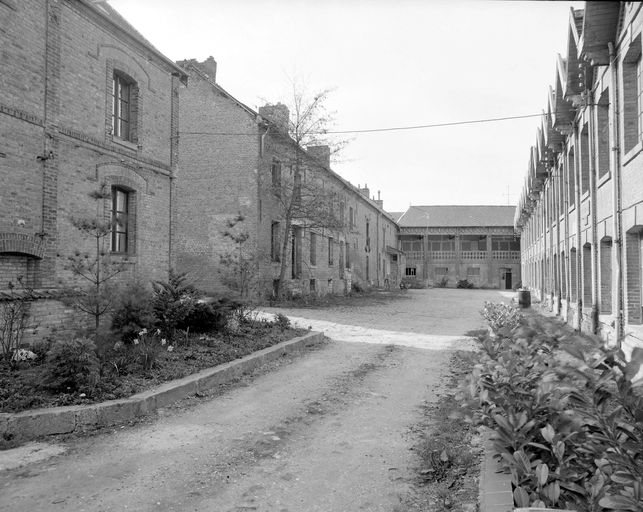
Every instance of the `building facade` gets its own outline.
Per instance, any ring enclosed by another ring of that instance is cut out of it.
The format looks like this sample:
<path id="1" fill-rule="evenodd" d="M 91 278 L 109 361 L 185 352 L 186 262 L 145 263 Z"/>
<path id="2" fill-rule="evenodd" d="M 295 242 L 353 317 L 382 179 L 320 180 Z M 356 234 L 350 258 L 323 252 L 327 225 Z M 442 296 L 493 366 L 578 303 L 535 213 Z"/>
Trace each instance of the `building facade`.
<path id="1" fill-rule="evenodd" d="M 381 200 L 370 199 L 368 187 L 354 187 L 331 169 L 329 148 L 324 146 L 302 148 L 288 135 L 289 111 L 284 105 L 266 105 L 256 112 L 239 102 L 216 82 L 216 62 L 211 57 L 203 62 L 190 60 L 179 63 L 190 76 L 189 84 L 181 90 L 180 125 L 181 166 L 176 217 L 175 244 L 178 269 L 186 272 L 209 292 L 218 293 L 235 290 L 245 295 L 267 296 L 273 293 L 278 281 L 291 294 L 345 293 L 356 283 L 362 286 L 383 285 L 397 258 L 397 226 L 392 217 L 383 210 Z M 299 199 L 291 213 L 292 195 L 296 185 L 299 191 Z"/>
<path id="2" fill-rule="evenodd" d="M 93 251 L 96 244 L 77 227 L 79 220 L 105 221 L 114 227 L 101 248 L 127 267 L 121 278 L 166 279 L 171 260 L 170 229 L 172 183 L 178 163 L 178 84 L 187 78 L 181 69 L 158 52 L 106 3 L 86 0 L 9 0 L 0 2 L 1 31 L 0 122 L 0 291 L 3 298 L 20 275 L 38 299 L 31 304 L 32 321 L 40 327 L 40 336 L 53 324 L 60 330 L 77 328 L 73 311 L 57 300 L 66 288 L 83 285 L 67 267 L 67 256 Z"/>
<path id="3" fill-rule="evenodd" d="M 586 2 L 585 8 L 570 11 L 567 54 L 558 58 L 554 80 L 535 143 L 529 154 L 529 165 L 523 193 L 515 215 L 515 227 L 521 231 L 524 283 L 551 308 L 575 328 L 599 335 L 609 342 L 622 342 L 624 349 L 642 345 L 643 336 L 641 235 L 643 231 L 643 111 L 641 71 L 641 37 L 643 26 L 643 13 L 639 2 Z"/>
<path id="4" fill-rule="evenodd" d="M 520 240 L 515 233 L 513 222 L 515 207 L 511 206 L 412 206 L 398 217 L 400 231 L 400 247 L 406 257 L 406 264 L 403 270 L 405 281 L 419 286 L 456 287 L 459 281 L 467 281 L 477 288 L 493 288 L 511 290 L 521 285 Z"/>

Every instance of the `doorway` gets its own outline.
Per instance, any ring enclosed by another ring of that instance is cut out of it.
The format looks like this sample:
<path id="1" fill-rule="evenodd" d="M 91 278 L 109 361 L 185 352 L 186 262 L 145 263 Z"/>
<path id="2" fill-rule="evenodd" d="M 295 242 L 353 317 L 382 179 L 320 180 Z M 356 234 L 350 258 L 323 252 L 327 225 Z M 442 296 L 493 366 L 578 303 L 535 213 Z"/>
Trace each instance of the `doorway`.
<path id="1" fill-rule="evenodd" d="M 509 268 L 500 268 L 500 288 L 506 290 L 512 290 L 512 270 Z"/>

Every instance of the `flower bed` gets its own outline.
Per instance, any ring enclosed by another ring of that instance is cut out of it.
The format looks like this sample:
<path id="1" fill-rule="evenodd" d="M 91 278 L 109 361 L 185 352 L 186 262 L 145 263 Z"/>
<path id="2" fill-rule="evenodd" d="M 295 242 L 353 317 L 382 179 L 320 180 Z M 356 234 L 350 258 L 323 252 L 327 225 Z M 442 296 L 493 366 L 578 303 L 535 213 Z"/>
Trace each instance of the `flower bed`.
<path id="1" fill-rule="evenodd" d="M 468 416 L 476 425 L 484 425 L 494 430 L 494 447 L 501 462 L 511 474 L 515 504 L 519 507 L 545 507 L 583 511 L 618 510 L 643 511 L 643 381 L 635 379 L 643 360 L 643 350 L 635 350 L 627 363 L 621 351 L 569 332 L 566 328 L 555 326 L 536 316 L 531 316 L 512 329 L 500 322 L 492 329 L 498 336 L 484 335 L 479 338 L 483 357 L 466 381 L 463 397 Z M 505 317 L 514 322 L 515 316 L 511 313 Z M 484 306 L 487 312 L 495 308 Z"/>
<path id="2" fill-rule="evenodd" d="M 11 368 L 8 363 L 0 363 L 0 412 L 15 412 L 35 408 L 92 403 L 119 398 L 124 398 L 167 381 L 183 377 L 203 369 L 228 362 L 262 349 L 304 334 L 305 330 L 291 328 L 277 323 L 248 320 L 240 325 L 232 332 L 222 332 L 207 334 L 195 334 L 177 340 L 174 345 L 161 344 L 162 337 L 158 342 L 158 347 L 150 348 L 153 342 L 148 332 L 138 338 L 139 342 L 119 346 L 99 362 L 98 379 L 94 382 L 90 379 L 75 389 L 71 386 L 56 390 L 47 385 L 51 369 L 48 359 L 42 356 L 32 361 L 21 361 L 17 368 Z M 157 350 L 153 366 L 149 366 L 150 350 Z M 147 349 L 141 348 L 144 343 L 148 345 Z"/>

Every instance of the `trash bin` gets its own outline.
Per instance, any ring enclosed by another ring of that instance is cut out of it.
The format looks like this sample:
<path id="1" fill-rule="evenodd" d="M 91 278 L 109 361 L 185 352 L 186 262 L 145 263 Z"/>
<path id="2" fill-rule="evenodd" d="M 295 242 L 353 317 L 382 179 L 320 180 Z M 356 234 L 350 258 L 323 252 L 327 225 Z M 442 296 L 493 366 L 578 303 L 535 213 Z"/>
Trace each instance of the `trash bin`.
<path id="1" fill-rule="evenodd" d="M 531 295 L 529 290 L 519 290 L 518 293 L 518 303 L 521 308 L 529 308 L 531 305 Z"/>

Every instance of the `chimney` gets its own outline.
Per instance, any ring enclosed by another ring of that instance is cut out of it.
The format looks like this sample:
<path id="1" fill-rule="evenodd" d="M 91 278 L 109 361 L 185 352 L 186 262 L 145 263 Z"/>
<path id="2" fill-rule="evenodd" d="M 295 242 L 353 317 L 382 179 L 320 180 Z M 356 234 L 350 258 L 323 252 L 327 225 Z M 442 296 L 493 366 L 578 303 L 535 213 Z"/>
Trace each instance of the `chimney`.
<path id="1" fill-rule="evenodd" d="M 360 193 L 368 198 L 370 198 L 370 191 L 367 184 L 365 183 L 364 187 L 360 187 L 358 184 L 358 190 Z"/>
<path id="2" fill-rule="evenodd" d="M 203 62 L 199 64 L 201 68 L 209 77 L 213 82 L 216 82 L 217 67 L 217 63 L 211 55 Z"/>
<path id="3" fill-rule="evenodd" d="M 259 115 L 266 119 L 278 127 L 279 130 L 285 133 L 288 133 L 289 121 L 289 111 L 287 106 L 281 103 L 275 104 L 267 104 L 259 108 Z"/>
<path id="4" fill-rule="evenodd" d="M 306 148 L 309 155 L 313 157 L 319 163 L 325 167 L 330 169 L 330 147 L 327 145 L 321 145 L 317 146 L 310 146 Z"/>
<path id="5" fill-rule="evenodd" d="M 383 210 L 383 200 L 381 200 L 380 193 L 380 192 L 378 189 L 377 199 L 374 199 L 374 201 L 377 205 L 379 209 Z"/>
<path id="6" fill-rule="evenodd" d="M 177 61 L 177 65 L 178 65 L 187 70 L 189 66 L 193 66 L 197 68 L 208 76 L 208 78 L 214 82 L 216 82 L 217 64 L 213 57 L 211 56 L 203 62 L 199 62 L 195 59 L 189 59 Z"/>

